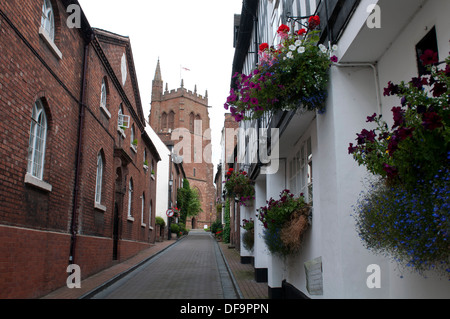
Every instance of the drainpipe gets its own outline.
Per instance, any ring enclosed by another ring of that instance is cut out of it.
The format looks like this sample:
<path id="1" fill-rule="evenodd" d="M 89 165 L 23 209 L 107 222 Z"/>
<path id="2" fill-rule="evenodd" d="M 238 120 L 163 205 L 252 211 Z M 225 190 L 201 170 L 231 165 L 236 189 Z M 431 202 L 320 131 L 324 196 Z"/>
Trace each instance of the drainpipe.
<path id="1" fill-rule="evenodd" d="M 90 43 L 92 39 L 92 35 L 91 35 L 85 46 L 84 53 L 83 70 L 81 90 L 81 95 L 79 117 L 78 133 L 77 150 L 76 156 L 75 179 L 73 202 L 73 207 L 71 224 L 70 228 L 71 238 L 69 264 L 74 264 L 75 262 L 76 241 L 77 227 L 77 214 L 79 193 L 80 177 L 80 172 L 82 157 L 82 145 L 84 124 L 85 114 L 85 100 L 87 81 L 88 60 Z"/>
<path id="2" fill-rule="evenodd" d="M 377 63 L 366 62 L 363 62 L 359 63 L 335 63 L 332 65 L 339 67 L 370 67 L 373 69 L 374 73 L 376 92 L 377 102 L 378 114 L 382 116 L 382 110 L 381 93 L 379 79 L 379 74 L 378 70 Z"/>

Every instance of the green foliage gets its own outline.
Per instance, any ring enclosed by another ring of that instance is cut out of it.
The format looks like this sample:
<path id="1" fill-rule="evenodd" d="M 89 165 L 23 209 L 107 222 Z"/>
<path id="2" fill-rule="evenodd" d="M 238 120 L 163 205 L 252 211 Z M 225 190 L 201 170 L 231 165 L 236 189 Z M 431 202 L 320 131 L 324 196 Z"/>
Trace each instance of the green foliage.
<path id="1" fill-rule="evenodd" d="M 163 218 L 159 216 L 158 215 L 155 219 L 155 221 L 156 225 L 160 225 L 162 229 L 164 226 L 165 228 L 165 222 Z"/>
<path id="2" fill-rule="evenodd" d="M 231 199 L 227 198 L 224 211 L 224 218 L 225 224 L 223 230 L 223 242 L 226 243 L 230 243 L 230 200 Z"/>
<path id="3" fill-rule="evenodd" d="M 173 234 L 177 234 L 178 236 L 178 234 L 180 230 L 180 229 L 179 225 L 175 223 L 171 223 L 170 225 L 170 229 Z"/>
<path id="4" fill-rule="evenodd" d="M 222 227 L 222 222 L 220 220 L 216 220 L 216 221 L 212 223 L 211 227 L 211 231 L 214 235 L 215 234 L 220 230 L 222 230 L 223 226 Z"/>
<path id="5" fill-rule="evenodd" d="M 238 122 L 243 120 L 260 118 L 266 112 L 289 109 L 296 109 L 301 106 L 310 110 L 318 109 L 324 111 L 331 62 L 337 62 L 336 56 L 330 57 L 336 46 L 329 50 L 323 45 L 318 46 L 320 31 L 312 29 L 308 34 L 306 31 L 289 34 L 289 27 L 282 25 L 278 32 L 282 43 L 276 48 L 269 48 L 266 43 L 261 44 L 259 52 L 260 62 L 257 68 L 250 75 L 240 74 L 235 74 L 237 90 L 232 89 L 225 105 L 225 109 L 230 109 L 231 114 Z"/>
<path id="6" fill-rule="evenodd" d="M 372 130 L 364 129 L 357 137 L 357 145 L 350 144 L 349 152 L 359 164 L 364 166 L 379 179 L 369 190 L 361 194 L 358 204 L 354 207 L 357 230 L 366 247 L 374 252 L 389 255 L 401 264 L 421 273 L 426 270 L 441 270 L 450 277 L 448 236 L 450 232 L 450 134 L 449 129 L 450 111 L 449 107 L 450 85 L 450 56 L 445 60 L 445 69 L 437 69 L 437 55 L 428 49 L 421 58 L 423 63 L 429 67 L 430 75 L 412 79 L 409 83 L 402 82 L 398 85 L 389 82 L 384 91 L 384 96 L 399 96 L 402 105 L 392 108 L 394 123 L 390 129 L 377 113 L 367 118 L 367 123 L 376 123 L 377 127 Z"/>
<path id="7" fill-rule="evenodd" d="M 182 188 L 178 189 L 177 198 L 177 204 L 180 211 L 180 223 L 185 224 L 188 217 L 192 217 L 198 215 L 198 213 L 202 211 L 201 204 L 197 190 L 191 188 L 188 180 L 184 179 Z"/>
<path id="8" fill-rule="evenodd" d="M 257 217 L 264 224 L 264 240 L 269 250 L 273 253 L 285 256 L 294 253 L 290 246 L 286 244 L 282 237 L 284 230 L 289 229 L 292 220 L 295 214 L 304 215 L 308 215 L 310 210 L 309 206 L 302 195 L 297 198 L 286 189 L 281 192 L 279 201 L 272 198 L 268 201 L 266 206 L 259 208 Z M 297 239 L 300 241 L 303 229 L 302 228 Z"/>
<path id="9" fill-rule="evenodd" d="M 224 185 L 226 192 L 228 197 L 236 197 L 239 204 L 241 205 L 245 205 L 246 201 L 253 200 L 255 193 L 254 187 L 252 182 L 245 171 L 235 171 L 231 167 L 226 174 L 226 181 Z"/>
<path id="10" fill-rule="evenodd" d="M 349 152 L 360 165 L 364 165 L 372 173 L 387 179 L 390 184 L 400 184 L 408 188 L 414 187 L 417 181 L 422 179 L 429 180 L 433 178 L 439 170 L 448 165 L 448 153 L 450 149 L 450 112 L 448 96 L 450 95 L 450 58 L 446 58 L 446 71 L 430 67 L 431 77 L 414 78 L 408 83 L 402 82 L 398 85 L 389 82 L 388 86 L 384 91 L 384 95 L 400 97 L 402 106 L 392 107 L 394 124 L 390 129 L 380 115 L 375 114 L 367 118 L 368 123 L 374 122 L 377 126 L 374 130 L 366 129 L 356 136 L 357 145 L 350 144 Z"/>

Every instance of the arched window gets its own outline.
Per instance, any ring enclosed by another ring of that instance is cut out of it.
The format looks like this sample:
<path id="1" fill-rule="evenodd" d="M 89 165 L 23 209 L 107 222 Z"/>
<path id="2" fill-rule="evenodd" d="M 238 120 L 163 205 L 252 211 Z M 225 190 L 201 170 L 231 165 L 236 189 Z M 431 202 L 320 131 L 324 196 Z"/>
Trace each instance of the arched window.
<path id="1" fill-rule="evenodd" d="M 168 119 L 168 128 L 172 130 L 174 130 L 175 113 L 172 111 L 170 111 Z"/>
<path id="2" fill-rule="evenodd" d="M 132 217 L 132 208 L 131 210 L 132 202 L 133 186 L 133 182 L 131 177 L 129 182 L 128 189 L 128 217 Z"/>
<path id="3" fill-rule="evenodd" d="M 194 120 L 195 118 L 194 113 L 190 113 L 189 120 L 189 130 L 192 132 L 194 132 Z"/>
<path id="4" fill-rule="evenodd" d="M 102 196 L 103 173 L 104 164 L 103 157 L 101 153 L 99 153 L 97 157 L 97 173 L 96 182 L 95 197 L 95 201 L 97 204 L 101 204 Z"/>
<path id="5" fill-rule="evenodd" d="M 161 118 L 161 127 L 163 131 L 167 129 L 167 124 L 168 126 L 167 119 L 167 113 L 163 112 Z"/>
<path id="6" fill-rule="evenodd" d="M 42 9 L 41 26 L 47 33 L 50 39 L 53 41 L 55 40 L 55 20 L 53 8 L 51 3 L 50 0 L 44 0 L 43 6 Z"/>
<path id="7" fill-rule="evenodd" d="M 41 180 L 43 179 L 44 164 L 47 134 L 47 118 L 45 112 L 44 107 L 41 100 L 37 100 L 33 107 L 31 123 L 30 135 L 28 151 L 28 165 L 27 172 L 33 176 Z"/>
<path id="8" fill-rule="evenodd" d="M 107 88 L 105 78 L 102 80 L 101 91 L 101 96 L 100 107 L 106 110 L 107 108 Z"/>

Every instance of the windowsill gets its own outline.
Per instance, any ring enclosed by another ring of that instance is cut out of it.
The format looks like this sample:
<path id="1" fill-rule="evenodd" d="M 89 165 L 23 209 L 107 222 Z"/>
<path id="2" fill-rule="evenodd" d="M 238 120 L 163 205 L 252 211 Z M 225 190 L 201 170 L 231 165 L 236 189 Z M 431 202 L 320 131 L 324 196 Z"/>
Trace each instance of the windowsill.
<path id="1" fill-rule="evenodd" d="M 25 176 L 25 184 L 27 184 L 35 187 L 47 192 L 52 192 L 52 185 L 49 184 L 35 177 L 28 173 Z"/>
<path id="2" fill-rule="evenodd" d="M 117 130 L 119 132 L 123 139 L 127 138 L 126 137 L 125 131 L 121 128 L 119 126 Z"/>
<path id="3" fill-rule="evenodd" d="M 154 180 L 155 180 L 155 175 L 153 174 L 151 174 L 151 179 Z"/>
<path id="4" fill-rule="evenodd" d="M 131 143 L 130 147 L 134 153 L 137 153 L 137 146 L 132 144 Z"/>
<path id="5" fill-rule="evenodd" d="M 146 224 L 145 223 L 141 223 L 141 227 L 146 227 Z"/>
<path id="6" fill-rule="evenodd" d="M 151 230 L 155 229 L 150 225 L 149 224 L 149 229 Z"/>
<path id="7" fill-rule="evenodd" d="M 100 104 L 100 108 L 103 112 L 108 118 L 109 119 L 111 118 L 111 114 L 107 109 L 105 106 L 101 105 Z"/>
<path id="8" fill-rule="evenodd" d="M 49 36 L 47 31 L 45 31 L 41 26 L 39 29 L 39 34 L 40 36 L 44 41 L 50 49 L 55 56 L 59 59 L 62 59 L 62 54 L 60 50 L 57 47 L 53 40 L 51 40 L 50 36 Z"/>
<path id="9" fill-rule="evenodd" d="M 148 165 L 145 165 L 144 163 L 143 168 L 145 171 L 146 173 L 148 170 Z"/>
<path id="10" fill-rule="evenodd" d="M 107 209 L 106 206 L 100 204 L 96 202 L 95 203 L 94 208 L 103 212 L 106 212 Z"/>
<path id="11" fill-rule="evenodd" d="M 134 218 L 132 216 L 128 216 L 127 219 L 129 221 L 134 222 Z"/>

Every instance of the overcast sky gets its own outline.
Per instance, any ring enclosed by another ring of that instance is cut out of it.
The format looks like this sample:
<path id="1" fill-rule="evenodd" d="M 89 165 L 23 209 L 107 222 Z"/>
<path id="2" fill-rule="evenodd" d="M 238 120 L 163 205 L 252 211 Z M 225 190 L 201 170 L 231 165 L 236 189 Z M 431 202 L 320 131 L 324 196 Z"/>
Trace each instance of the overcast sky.
<path id="1" fill-rule="evenodd" d="M 228 0 L 224 1 L 210 0 L 126 0 L 78 0 L 91 26 L 130 37 L 145 117 L 149 116 L 151 97 L 151 87 L 158 58 L 160 59 L 164 87 L 168 82 L 169 90 L 179 88 L 183 76 L 185 88 L 192 91 L 197 84 L 197 92 L 203 96 L 208 89 L 212 133 L 213 161 L 216 168 L 220 158 L 220 136 L 223 125 L 224 104 L 229 92 L 234 53 L 233 42 L 233 30 L 234 14 L 241 14 L 242 0 Z M 187 68 L 191 71 L 180 71 L 180 67 Z"/>

